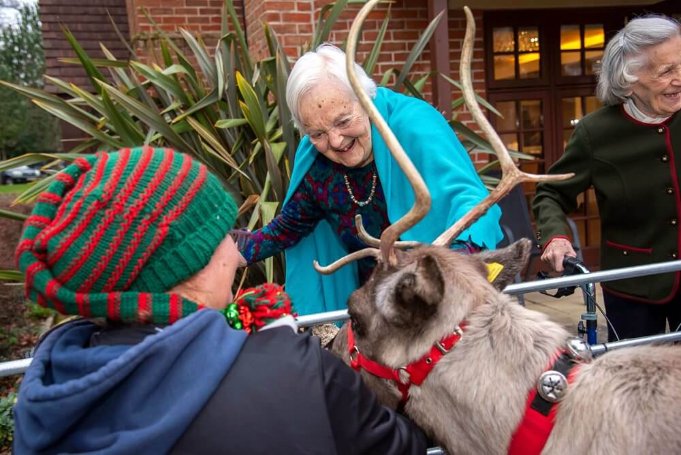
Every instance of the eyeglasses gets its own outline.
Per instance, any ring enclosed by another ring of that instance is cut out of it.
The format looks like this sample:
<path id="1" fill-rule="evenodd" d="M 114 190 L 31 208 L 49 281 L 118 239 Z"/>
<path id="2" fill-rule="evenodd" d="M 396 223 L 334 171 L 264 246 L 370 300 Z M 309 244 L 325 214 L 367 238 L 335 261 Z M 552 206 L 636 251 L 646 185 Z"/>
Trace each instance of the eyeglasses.
<path id="1" fill-rule="evenodd" d="M 236 245 L 239 250 L 243 249 L 246 243 L 252 234 L 248 229 L 233 229 L 228 232 L 228 235 L 232 238 Z"/>

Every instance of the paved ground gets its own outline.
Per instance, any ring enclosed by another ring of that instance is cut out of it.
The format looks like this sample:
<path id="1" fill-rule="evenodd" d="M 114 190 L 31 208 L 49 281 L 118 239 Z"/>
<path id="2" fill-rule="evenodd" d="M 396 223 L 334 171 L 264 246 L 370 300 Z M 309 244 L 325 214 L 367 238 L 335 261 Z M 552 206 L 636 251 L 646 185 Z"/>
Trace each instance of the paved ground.
<path id="1" fill-rule="evenodd" d="M 562 325 L 571 333 L 577 334 L 577 325 L 580 320 L 581 316 L 586 310 L 586 306 L 583 292 L 578 287 L 572 295 L 564 297 L 558 298 L 545 295 L 538 292 L 529 293 L 525 295 L 525 304 L 527 308 L 545 313 L 554 321 Z M 597 320 L 598 328 L 598 343 L 607 342 L 607 332 L 605 319 L 599 311 Z M 603 300 L 600 285 L 596 284 L 596 303 L 603 309 Z M 549 292 L 554 293 L 555 289 Z"/>

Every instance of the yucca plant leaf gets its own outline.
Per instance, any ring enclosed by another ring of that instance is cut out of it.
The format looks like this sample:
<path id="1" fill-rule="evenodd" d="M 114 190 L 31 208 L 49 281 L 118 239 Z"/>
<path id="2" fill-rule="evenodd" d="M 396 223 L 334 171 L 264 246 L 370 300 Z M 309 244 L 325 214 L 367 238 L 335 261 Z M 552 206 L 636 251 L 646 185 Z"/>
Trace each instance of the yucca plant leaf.
<path id="1" fill-rule="evenodd" d="M 89 62 L 95 67 L 100 68 L 125 68 L 129 65 L 127 62 L 116 60 L 93 58 L 89 58 Z M 78 64 L 82 61 L 78 58 L 70 57 L 62 57 L 57 60 L 64 63 L 74 64 Z"/>
<path id="2" fill-rule="evenodd" d="M 211 132 L 208 128 L 205 127 L 192 117 L 187 117 L 187 121 L 195 131 L 197 131 L 203 140 L 207 143 L 218 153 L 222 160 L 232 168 L 238 170 L 239 166 L 231 156 L 229 152 Z"/>
<path id="3" fill-rule="evenodd" d="M 200 68 L 207 79 L 213 82 L 217 77 L 216 68 L 213 60 L 210 56 L 206 48 L 190 33 L 184 29 L 179 29 L 182 36 L 194 55 Z"/>
<path id="4" fill-rule="evenodd" d="M 265 118 L 260 106 L 260 102 L 253 88 L 243 77 L 238 71 L 236 74 L 237 85 L 243 101 L 238 102 L 240 106 L 245 118 L 248 119 L 251 126 L 258 139 L 262 141 L 266 139 L 265 122 Z"/>
<path id="5" fill-rule="evenodd" d="M 147 65 L 137 62 L 131 62 L 131 67 L 136 71 L 147 79 L 151 83 L 155 86 L 161 88 L 171 95 L 178 99 L 185 104 L 189 104 L 189 100 L 187 96 L 186 91 L 175 79 L 165 74 L 164 71 L 158 71 L 153 69 Z M 179 64 L 174 66 L 169 68 L 165 71 L 182 68 Z"/>
<path id="6" fill-rule="evenodd" d="M 109 135 L 101 131 L 94 125 L 80 116 L 75 115 L 75 110 L 71 110 L 65 109 L 66 103 L 60 104 L 55 104 L 37 100 L 33 100 L 34 104 L 58 118 L 78 128 L 101 142 L 111 147 L 119 148 L 126 145 L 120 139 Z"/>
<path id="7" fill-rule="evenodd" d="M 233 4 L 233 0 L 225 0 L 223 11 L 223 35 L 226 35 L 226 25 L 228 21 L 231 25 L 231 29 L 238 43 L 239 55 L 244 66 L 240 69 L 245 73 L 247 78 L 251 78 L 254 68 L 254 64 L 250 56 L 248 43 L 240 21 Z"/>
<path id="8" fill-rule="evenodd" d="M 25 221 L 28 217 L 28 215 L 3 209 L 0 209 L 0 217 L 3 218 L 10 219 L 18 221 Z"/>
<path id="9" fill-rule="evenodd" d="M 150 107 L 122 93 L 115 88 L 107 84 L 100 82 L 101 86 L 108 92 L 110 96 L 155 131 L 159 132 L 171 145 L 182 151 L 187 152 L 194 149 L 169 126 L 165 119 L 157 112 Z"/>
<path id="10" fill-rule="evenodd" d="M 311 49 L 316 49 L 319 45 L 328 40 L 330 33 L 338 18 L 347 5 L 347 0 L 339 0 L 337 1 L 326 5 L 321 9 L 316 32 L 311 43 Z"/>
<path id="11" fill-rule="evenodd" d="M 363 67 L 369 75 L 373 74 L 380 52 L 390 20 L 391 5 L 389 5 L 387 14 L 380 27 L 378 34 L 371 51 L 363 63 Z"/>
<path id="12" fill-rule="evenodd" d="M 220 120 L 214 125 L 218 128 L 231 128 L 241 126 L 248 124 L 248 120 L 241 118 L 237 118 L 239 119 L 226 119 Z"/>
<path id="13" fill-rule="evenodd" d="M 423 99 L 423 96 L 421 92 L 410 80 L 406 79 L 402 82 L 405 87 L 407 93 L 414 97 L 419 99 Z M 428 74 L 424 76 L 426 79 L 430 77 L 430 74 Z"/>
<path id="14" fill-rule="evenodd" d="M 292 163 L 298 143 L 298 136 L 293 125 L 292 115 L 286 101 L 285 92 L 286 94 L 286 84 L 290 70 L 288 60 L 282 48 L 279 46 L 276 56 L 276 72 L 275 81 L 278 114 L 282 131 L 282 136 L 287 147 L 288 151 L 288 160 Z"/>
<path id="15" fill-rule="evenodd" d="M 479 104 L 499 116 L 503 118 L 503 115 L 495 108 L 483 98 L 476 93 L 475 97 Z M 460 83 L 445 75 L 441 75 L 444 79 L 457 88 L 462 92 L 463 88 Z M 463 105 L 463 98 L 461 98 L 462 102 Z"/>
<path id="16" fill-rule="evenodd" d="M 130 89 L 136 87 L 132 82 L 123 68 L 111 68 L 110 71 L 111 76 L 116 79 L 117 83 Z M 100 43 L 100 48 L 107 59 L 114 61 L 118 61 L 114 54 L 110 52 L 106 46 L 102 43 Z M 126 70 L 129 66 L 129 62 L 124 62 Z"/>
<path id="17" fill-rule="evenodd" d="M 383 75 L 379 84 L 379 86 L 386 87 L 390 79 L 393 75 L 394 73 L 394 69 L 390 68 L 391 69 L 386 70 Z"/>
<path id="18" fill-rule="evenodd" d="M 414 45 L 410 53 L 400 71 L 394 87 L 397 91 L 399 89 L 410 72 L 413 65 L 420 56 L 430 40 L 436 28 L 443 16 L 444 12 L 443 10 L 432 20 Z"/>
<path id="19" fill-rule="evenodd" d="M 91 59 L 76 39 L 75 37 L 67 27 L 62 27 L 63 32 L 68 42 L 76 54 L 92 85 L 95 90 L 100 90 L 97 81 L 102 81 L 106 79 L 93 63 Z"/>
<path id="20" fill-rule="evenodd" d="M 0 269 L 0 281 L 11 282 L 15 282 L 20 283 L 24 281 L 24 276 L 21 272 L 14 270 Z"/>

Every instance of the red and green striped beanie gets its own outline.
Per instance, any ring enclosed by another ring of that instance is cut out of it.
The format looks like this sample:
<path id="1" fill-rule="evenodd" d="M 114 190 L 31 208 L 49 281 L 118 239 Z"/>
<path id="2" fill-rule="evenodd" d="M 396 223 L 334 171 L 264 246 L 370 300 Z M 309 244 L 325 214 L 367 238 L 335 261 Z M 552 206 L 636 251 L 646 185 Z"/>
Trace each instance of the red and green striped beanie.
<path id="1" fill-rule="evenodd" d="M 167 291 L 194 275 L 207 265 L 214 251 L 232 228 L 238 208 L 217 177 L 209 172 L 205 166 L 189 156 L 169 149 L 141 147 L 109 153 L 102 152 L 77 159 L 56 177 L 45 192 L 40 195 L 31 215 L 27 220 L 16 253 L 18 265 L 24 274 L 27 298 L 61 313 L 131 322 L 171 323 L 199 308 L 197 304 Z"/>

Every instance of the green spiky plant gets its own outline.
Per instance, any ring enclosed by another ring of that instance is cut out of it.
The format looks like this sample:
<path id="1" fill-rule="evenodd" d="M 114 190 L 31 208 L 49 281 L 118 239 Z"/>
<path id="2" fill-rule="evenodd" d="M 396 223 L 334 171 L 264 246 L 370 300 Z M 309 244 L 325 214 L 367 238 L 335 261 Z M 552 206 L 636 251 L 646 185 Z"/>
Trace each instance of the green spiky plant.
<path id="1" fill-rule="evenodd" d="M 239 225 L 253 229 L 267 224 L 279 210 L 287 188 L 295 150 L 300 138 L 291 121 L 291 116 L 285 102 L 285 85 L 290 69 L 290 64 L 273 30 L 264 24 L 269 56 L 255 63 L 251 58 L 242 28 L 231 0 L 225 0 L 222 18 L 222 32 L 213 53 L 202 41 L 186 31 L 180 31 L 188 54 L 166 33 L 157 28 L 160 61 L 152 64 L 141 62 L 130 47 L 131 58 L 127 61 L 119 61 L 103 46 L 104 59 L 90 58 L 69 30 L 63 30 L 77 57 L 71 61 L 84 67 L 94 89 L 94 93 L 59 79 L 46 76 L 65 96 L 59 97 L 40 90 L 0 81 L 4 85 L 28 97 L 37 105 L 58 118 L 79 128 L 90 137 L 65 154 L 30 154 L 0 163 L 0 170 L 19 165 L 55 160 L 71 161 L 81 153 L 93 150 L 112 149 L 143 144 L 172 147 L 193 156 L 203 162 L 220 177 L 241 204 Z M 382 75 L 380 86 L 394 80 L 391 88 L 419 97 L 429 75 L 411 75 L 412 68 L 430 39 L 440 19 L 439 15 L 428 25 L 414 45 L 407 60 L 401 68 L 390 69 Z M 340 0 L 324 7 L 308 49 L 327 40 L 335 23 L 348 4 L 363 3 L 363 0 Z M 249 281 L 284 281 L 283 256 L 277 256 L 249 268 L 252 272 Z M 368 74 L 373 73 L 390 19 L 389 11 L 363 64 Z M 489 144 L 458 121 L 452 119 L 451 124 L 470 147 L 491 151 Z M 54 175 L 38 182 L 17 198 L 19 202 L 31 201 L 46 187 Z"/>

